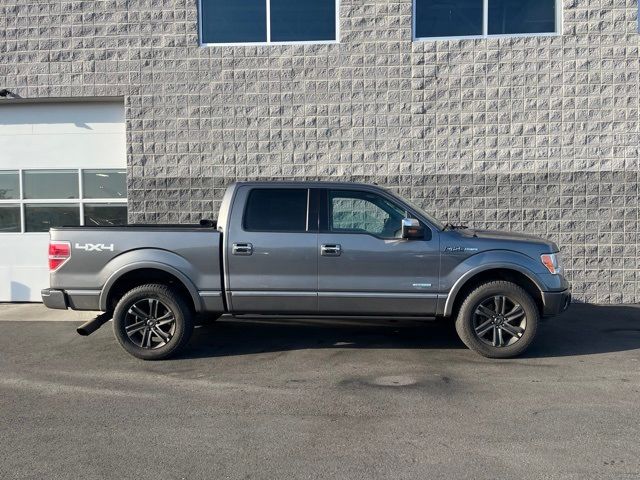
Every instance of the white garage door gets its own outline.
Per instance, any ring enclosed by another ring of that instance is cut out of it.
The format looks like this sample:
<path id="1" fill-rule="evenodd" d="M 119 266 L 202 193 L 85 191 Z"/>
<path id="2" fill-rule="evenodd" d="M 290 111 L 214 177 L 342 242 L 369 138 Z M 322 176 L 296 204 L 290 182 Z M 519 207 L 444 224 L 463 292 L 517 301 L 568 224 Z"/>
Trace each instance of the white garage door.
<path id="1" fill-rule="evenodd" d="M 122 103 L 89 102 L 83 103 L 62 103 L 16 104 L 0 105 L 0 246 L 0 301 L 40 301 L 40 289 L 48 287 L 47 247 L 49 227 L 66 225 L 112 225 L 126 222 L 126 161 L 124 108 Z"/>

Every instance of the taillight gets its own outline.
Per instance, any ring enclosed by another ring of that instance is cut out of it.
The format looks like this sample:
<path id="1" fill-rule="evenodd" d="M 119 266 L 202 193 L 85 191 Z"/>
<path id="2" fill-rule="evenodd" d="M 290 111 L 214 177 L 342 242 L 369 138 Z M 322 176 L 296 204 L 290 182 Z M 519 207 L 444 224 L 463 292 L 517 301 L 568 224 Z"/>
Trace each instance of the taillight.
<path id="1" fill-rule="evenodd" d="M 69 259 L 71 254 L 71 247 L 69 242 L 63 241 L 49 241 L 49 270 L 53 271 L 57 269 Z"/>

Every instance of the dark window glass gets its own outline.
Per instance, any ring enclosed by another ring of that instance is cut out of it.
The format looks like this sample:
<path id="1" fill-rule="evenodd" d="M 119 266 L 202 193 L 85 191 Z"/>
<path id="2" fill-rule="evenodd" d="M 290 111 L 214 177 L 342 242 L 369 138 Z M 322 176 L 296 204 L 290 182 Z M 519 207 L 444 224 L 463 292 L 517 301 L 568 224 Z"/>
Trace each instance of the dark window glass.
<path id="1" fill-rule="evenodd" d="M 84 198 L 126 198 L 126 171 L 122 170 L 84 170 L 82 174 L 83 178 L 83 194 Z"/>
<path id="2" fill-rule="evenodd" d="M 0 204 L 0 233 L 19 232 L 21 231 L 20 218 L 20 206 L 16 204 Z"/>
<path id="3" fill-rule="evenodd" d="M 307 189 L 255 189 L 250 192 L 245 211 L 244 225 L 246 230 L 263 231 L 282 231 L 299 232 L 306 231 L 307 203 Z"/>
<path id="4" fill-rule="evenodd" d="M 489 0 L 488 33 L 493 34 L 547 33 L 552 33 L 556 31 L 555 21 L 556 19 L 555 0 Z"/>
<path id="5" fill-rule="evenodd" d="M 62 226 L 76 226 L 80 224 L 79 204 L 25 204 L 25 230 L 28 232 L 47 232 L 50 228 Z"/>
<path id="6" fill-rule="evenodd" d="M 266 0 L 202 0 L 201 7 L 202 43 L 233 43 L 256 42 L 266 42 L 267 38 L 266 31 Z"/>
<path id="7" fill-rule="evenodd" d="M 69 170 L 33 170 L 23 172 L 24 177 L 24 198 L 29 199 L 74 199 L 78 198 L 78 175 L 77 171 Z"/>
<path id="8" fill-rule="evenodd" d="M 335 0 L 270 0 L 271 41 L 327 41 L 336 39 L 336 23 Z"/>
<path id="9" fill-rule="evenodd" d="M 20 195 L 19 188 L 19 175 L 17 171 L 0 171 L 0 199 L 19 199 Z"/>
<path id="10" fill-rule="evenodd" d="M 127 208 L 126 204 L 112 204 L 107 203 L 103 204 L 84 204 L 84 225 L 89 226 L 102 226 L 125 225 L 127 224 Z"/>
<path id="11" fill-rule="evenodd" d="M 372 193 L 356 191 L 329 191 L 329 198 L 329 228 L 332 232 L 355 233 L 367 233 L 385 238 L 399 238 L 401 234 L 401 223 L 406 214 L 404 210 L 380 196 Z"/>
<path id="12" fill-rule="evenodd" d="M 416 38 L 429 37 L 464 36 L 483 35 L 483 0 L 415 0 L 415 34 Z"/>

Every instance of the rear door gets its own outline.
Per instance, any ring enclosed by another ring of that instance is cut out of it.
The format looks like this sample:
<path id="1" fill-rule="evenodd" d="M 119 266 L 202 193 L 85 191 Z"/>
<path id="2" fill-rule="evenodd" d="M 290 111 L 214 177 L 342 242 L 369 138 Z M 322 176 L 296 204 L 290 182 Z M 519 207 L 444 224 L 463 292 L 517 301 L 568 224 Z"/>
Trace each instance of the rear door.
<path id="1" fill-rule="evenodd" d="M 322 193 L 320 203 L 320 231 L 318 239 L 319 279 L 319 312 L 323 314 L 355 314 L 432 315 L 436 313 L 439 269 L 439 249 L 437 232 L 424 223 L 425 239 L 401 239 L 401 220 L 412 215 L 392 198 L 374 191 L 339 189 L 329 189 Z"/>
<path id="2" fill-rule="evenodd" d="M 317 251 L 318 223 L 317 210 L 310 213 L 311 193 L 309 189 L 296 186 L 259 186 L 245 185 L 239 187 L 232 205 L 228 236 L 225 241 L 227 300 L 232 311 L 236 313 L 317 313 L 317 282 L 318 268 Z"/>

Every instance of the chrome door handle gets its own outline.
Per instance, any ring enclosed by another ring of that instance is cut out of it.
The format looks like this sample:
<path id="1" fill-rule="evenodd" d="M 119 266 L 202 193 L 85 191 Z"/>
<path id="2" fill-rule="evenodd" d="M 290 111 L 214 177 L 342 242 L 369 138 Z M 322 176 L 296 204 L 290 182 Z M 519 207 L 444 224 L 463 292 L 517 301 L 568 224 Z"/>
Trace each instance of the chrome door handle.
<path id="1" fill-rule="evenodd" d="M 341 245 L 337 244 L 329 244 L 325 245 L 321 245 L 321 255 L 324 256 L 340 256 L 341 254 Z"/>
<path id="2" fill-rule="evenodd" d="M 253 247 L 251 243 L 234 243 L 232 246 L 232 254 L 235 255 L 240 255 L 247 256 L 252 255 L 253 251 Z"/>

